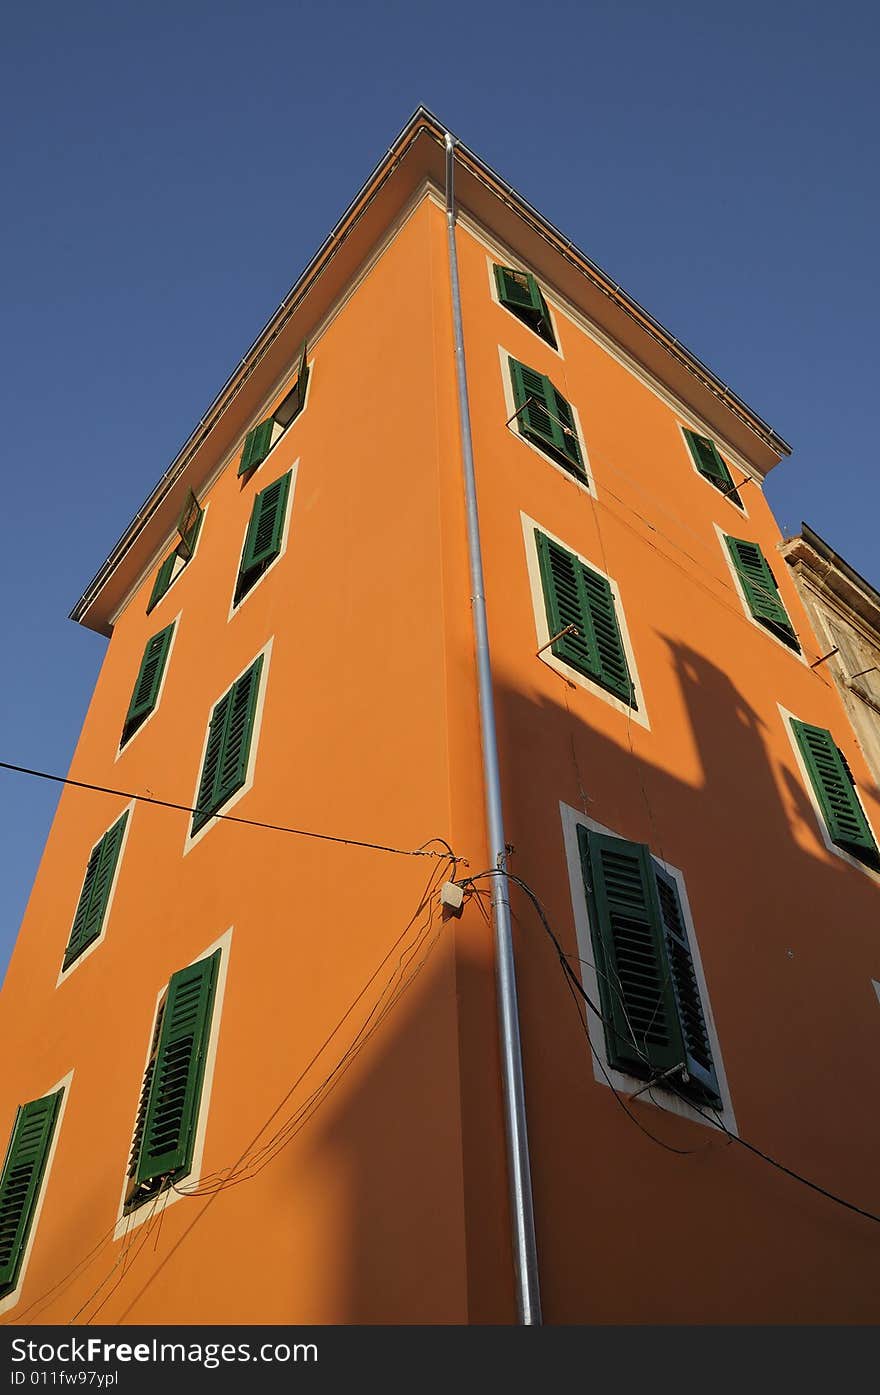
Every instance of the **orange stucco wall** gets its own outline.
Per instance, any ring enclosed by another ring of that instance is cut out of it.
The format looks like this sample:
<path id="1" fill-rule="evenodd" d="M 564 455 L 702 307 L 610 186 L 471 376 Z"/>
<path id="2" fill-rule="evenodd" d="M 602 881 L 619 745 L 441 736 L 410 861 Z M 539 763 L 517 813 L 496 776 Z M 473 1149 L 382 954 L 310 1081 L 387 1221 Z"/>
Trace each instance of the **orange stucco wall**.
<path id="1" fill-rule="evenodd" d="M 63 794 L 0 1002 L 0 1137 L 6 1137 L 17 1105 L 74 1072 L 21 1295 L 2 1321 L 259 1322 L 512 1321 L 513 1309 L 490 934 L 473 898 L 460 921 L 442 922 L 435 897 L 417 914 L 430 875 L 442 880 L 443 864 L 219 822 L 184 854 L 187 814 L 136 804 L 103 942 L 56 984 L 89 850 L 127 801 L 68 788 Z M 651 848 L 684 874 L 738 1127 L 744 1137 L 833 1190 L 876 1210 L 877 1140 L 868 1109 L 878 1026 L 877 883 L 824 848 L 777 705 L 832 730 L 849 760 L 876 829 L 880 806 L 833 685 L 746 619 L 712 524 L 761 543 L 810 661 L 819 651 L 776 545 L 780 534 L 756 483 L 745 485 L 746 518 L 693 471 L 677 425 L 689 421 L 554 305 L 561 356 L 490 298 L 486 248 L 463 227 L 459 247 L 507 828 L 515 871 L 534 885 L 569 952 L 575 954 L 573 896 L 562 841 L 560 802 Z M 234 806 L 236 816 L 410 848 L 440 834 L 478 872 L 486 861 L 444 226 L 440 208 L 424 200 L 311 345 L 308 407 L 249 481 L 237 479 L 235 456 L 211 486 L 196 556 L 148 617 L 153 566 L 118 619 L 71 768 L 72 777 L 190 804 L 212 704 L 272 640 L 253 786 Z M 548 1322 L 873 1321 L 878 1313 L 867 1269 L 871 1227 L 777 1173 L 707 1127 L 638 1101 L 632 1110 L 675 1154 L 647 1139 L 595 1078 L 586 1041 L 551 948 L 524 897 L 514 898 L 540 1270 Z M 232 928 L 201 1169 L 206 1195 L 178 1199 L 113 1239 L 156 996 L 171 976 Z M 535 658 L 537 641 L 521 521 L 523 511 L 616 579 L 651 725 L 649 730 Z M 499 345 L 552 378 L 580 414 L 596 499 L 507 429 Z M 230 618 L 233 583 L 254 493 L 298 461 L 286 553 Z M 180 615 L 159 709 L 117 759 L 120 728 L 146 640 Z M 235 1186 L 210 1184 L 244 1154 L 251 1160 Z M 284 1149 L 256 1154 L 283 1127 Z M 356 1043 L 348 1069 L 326 1081 Z"/>

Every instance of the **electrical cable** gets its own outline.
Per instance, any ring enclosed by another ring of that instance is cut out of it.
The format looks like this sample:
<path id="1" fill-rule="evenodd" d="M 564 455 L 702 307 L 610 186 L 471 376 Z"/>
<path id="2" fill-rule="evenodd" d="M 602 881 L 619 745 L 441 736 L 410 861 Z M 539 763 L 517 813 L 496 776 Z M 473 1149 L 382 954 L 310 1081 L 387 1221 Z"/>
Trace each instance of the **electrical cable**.
<path id="1" fill-rule="evenodd" d="M 714 1118 L 703 1110 L 680 1090 L 668 1077 L 664 1083 L 678 1097 L 706 1121 L 725 1135 L 730 1142 L 738 1143 L 747 1150 L 784 1174 L 844 1208 L 880 1224 L 880 1216 L 851 1202 L 790 1168 L 728 1128 L 719 1117 Z M 506 876 L 521 888 L 530 899 L 555 946 L 567 977 L 573 977 L 573 972 L 560 948 L 558 939 L 550 926 L 539 900 L 532 889 L 522 878 L 499 869 L 488 869 L 458 883 L 467 885 L 482 876 Z M 606 1021 L 598 1011 L 585 992 L 580 988 L 581 995 L 602 1021 Z"/>
<path id="2" fill-rule="evenodd" d="M 229 814 L 216 813 L 211 816 L 216 819 L 259 828 L 351 846 L 377 850 L 400 855 L 440 858 L 450 856 L 456 862 L 465 860 L 455 857 L 445 840 L 436 838 L 426 840 L 442 842 L 449 853 L 428 851 L 425 844 L 414 850 L 386 845 L 249 819 Z M 22 774 L 69 786 L 114 795 L 127 800 L 133 800 L 156 806 L 193 814 L 205 811 L 193 806 L 102 786 L 65 777 L 3 761 L 0 761 L 0 769 Z"/>

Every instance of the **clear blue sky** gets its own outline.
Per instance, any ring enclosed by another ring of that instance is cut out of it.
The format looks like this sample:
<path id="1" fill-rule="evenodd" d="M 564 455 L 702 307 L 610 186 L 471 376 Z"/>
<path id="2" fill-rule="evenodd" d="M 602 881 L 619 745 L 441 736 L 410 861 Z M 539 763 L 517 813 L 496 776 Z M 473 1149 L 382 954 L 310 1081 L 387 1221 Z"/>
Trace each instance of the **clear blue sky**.
<path id="1" fill-rule="evenodd" d="M 768 497 L 785 532 L 806 520 L 876 584 L 880 478 L 876 463 L 878 277 L 877 92 L 878 6 L 865 3 L 630 3 L 446 3 L 298 4 L 152 0 L 148 5 L 49 2 L 10 8 L 5 17 L 0 99 L 3 132 L 3 456 L 0 759 L 66 773 L 106 642 L 66 620 L 70 608 L 242 354 L 419 101 L 423 102 L 674 332 L 794 445 L 794 455 L 771 476 Z M 57 787 L 0 772 L 0 974 L 13 945 L 57 801 Z"/>

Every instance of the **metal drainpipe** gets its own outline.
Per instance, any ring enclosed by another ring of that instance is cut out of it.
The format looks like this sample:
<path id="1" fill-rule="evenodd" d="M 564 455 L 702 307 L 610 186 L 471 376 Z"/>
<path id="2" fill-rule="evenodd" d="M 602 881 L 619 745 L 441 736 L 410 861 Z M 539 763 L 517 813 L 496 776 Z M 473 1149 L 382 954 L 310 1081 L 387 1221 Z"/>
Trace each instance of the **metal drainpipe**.
<path id="1" fill-rule="evenodd" d="M 507 876 L 491 877 L 502 1076 L 514 1258 L 519 1322 L 525 1325 L 541 1325 L 541 1313 L 518 1009 Z M 454 175 L 454 137 L 446 132 L 446 213 L 462 460 L 465 488 L 472 610 L 475 637 L 487 831 L 491 865 L 506 873 L 507 859 L 502 808 L 492 680 L 465 357 L 455 228 Z"/>

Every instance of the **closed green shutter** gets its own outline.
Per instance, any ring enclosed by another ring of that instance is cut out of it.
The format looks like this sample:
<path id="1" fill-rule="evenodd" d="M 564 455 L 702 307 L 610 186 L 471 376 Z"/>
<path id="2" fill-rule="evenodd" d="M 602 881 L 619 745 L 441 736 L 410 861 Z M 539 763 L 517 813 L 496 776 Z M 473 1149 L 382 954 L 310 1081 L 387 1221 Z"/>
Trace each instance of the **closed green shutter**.
<path id="1" fill-rule="evenodd" d="M 573 412 L 567 400 L 557 391 L 548 377 L 511 358 L 509 363 L 519 430 L 522 435 L 532 441 L 567 466 L 574 466 L 574 472 L 584 479 L 583 458 L 576 432 Z"/>
<path id="2" fill-rule="evenodd" d="M 555 348 L 556 343 L 546 302 L 533 274 L 494 264 L 494 272 L 499 301 L 503 305 L 530 327 Z"/>
<path id="3" fill-rule="evenodd" d="M 243 597 L 280 551 L 292 472 L 288 472 L 261 491 L 255 498 L 246 536 L 235 592 L 235 603 Z"/>
<path id="4" fill-rule="evenodd" d="M 880 866 L 880 853 L 858 797 L 849 767 L 828 730 L 792 718 L 792 727 L 825 821 L 831 841 L 861 860 L 873 866 Z"/>
<path id="5" fill-rule="evenodd" d="M 19 1107 L 0 1180 L 0 1299 L 15 1290 L 38 1202 L 62 1097 L 63 1090 Z"/>
<path id="6" fill-rule="evenodd" d="M 269 417 L 250 430 L 246 435 L 238 470 L 238 477 L 254 469 L 264 461 L 271 449 L 273 432 L 275 423 L 273 417 Z"/>
<path id="7" fill-rule="evenodd" d="M 579 633 L 555 640 L 551 647 L 553 654 L 602 686 L 632 707 L 638 707 L 618 623 L 613 593 L 607 580 L 583 564 L 575 555 L 536 529 L 535 533 L 548 626 L 552 637 L 572 623 Z"/>
<path id="8" fill-rule="evenodd" d="M 154 1193 L 165 1180 L 183 1178 L 191 1169 L 220 957 L 220 950 L 173 975 L 170 981 L 155 1042 L 142 1087 L 129 1172 L 134 1187 L 126 1205 L 130 1208 Z"/>
<path id="9" fill-rule="evenodd" d="M 175 625 L 171 624 L 150 639 L 146 645 L 123 727 L 122 742 L 124 744 L 155 708 Z"/>
<path id="10" fill-rule="evenodd" d="M 157 573 L 147 608 L 148 614 L 166 593 L 171 583 L 178 558 L 177 551 L 170 554 L 161 565 Z"/>
<path id="11" fill-rule="evenodd" d="M 588 903 L 609 1064 L 647 1079 L 668 1072 L 678 1091 L 702 1102 L 721 1103 L 701 997 L 675 880 L 653 859 L 647 846 L 578 827 L 578 835 Z"/>
<path id="12" fill-rule="evenodd" d="M 718 489 L 725 493 L 732 490 L 734 482 L 726 463 L 721 456 L 713 440 L 685 428 L 684 433 L 692 457 L 697 470 Z M 737 492 L 727 494 L 731 501 L 742 510 L 743 504 Z"/>
<path id="13" fill-rule="evenodd" d="M 101 933 L 128 817 L 127 811 L 103 836 L 91 851 L 81 892 L 63 961 L 63 970 L 67 969 Z"/>
<path id="14" fill-rule="evenodd" d="M 217 703 L 212 714 L 203 766 L 192 824 L 192 833 L 196 833 L 243 784 L 246 776 L 263 660 L 262 654 L 255 662 Z"/>
<path id="15" fill-rule="evenodd" d="M 725 535 L 725 541 L 753 617 L 774 633 L 796 652 L 800 653 L 800 646 L 786 610 L 779 597 L 777 584 L 774 575 L 759 546 L 753 542 Z"/>

